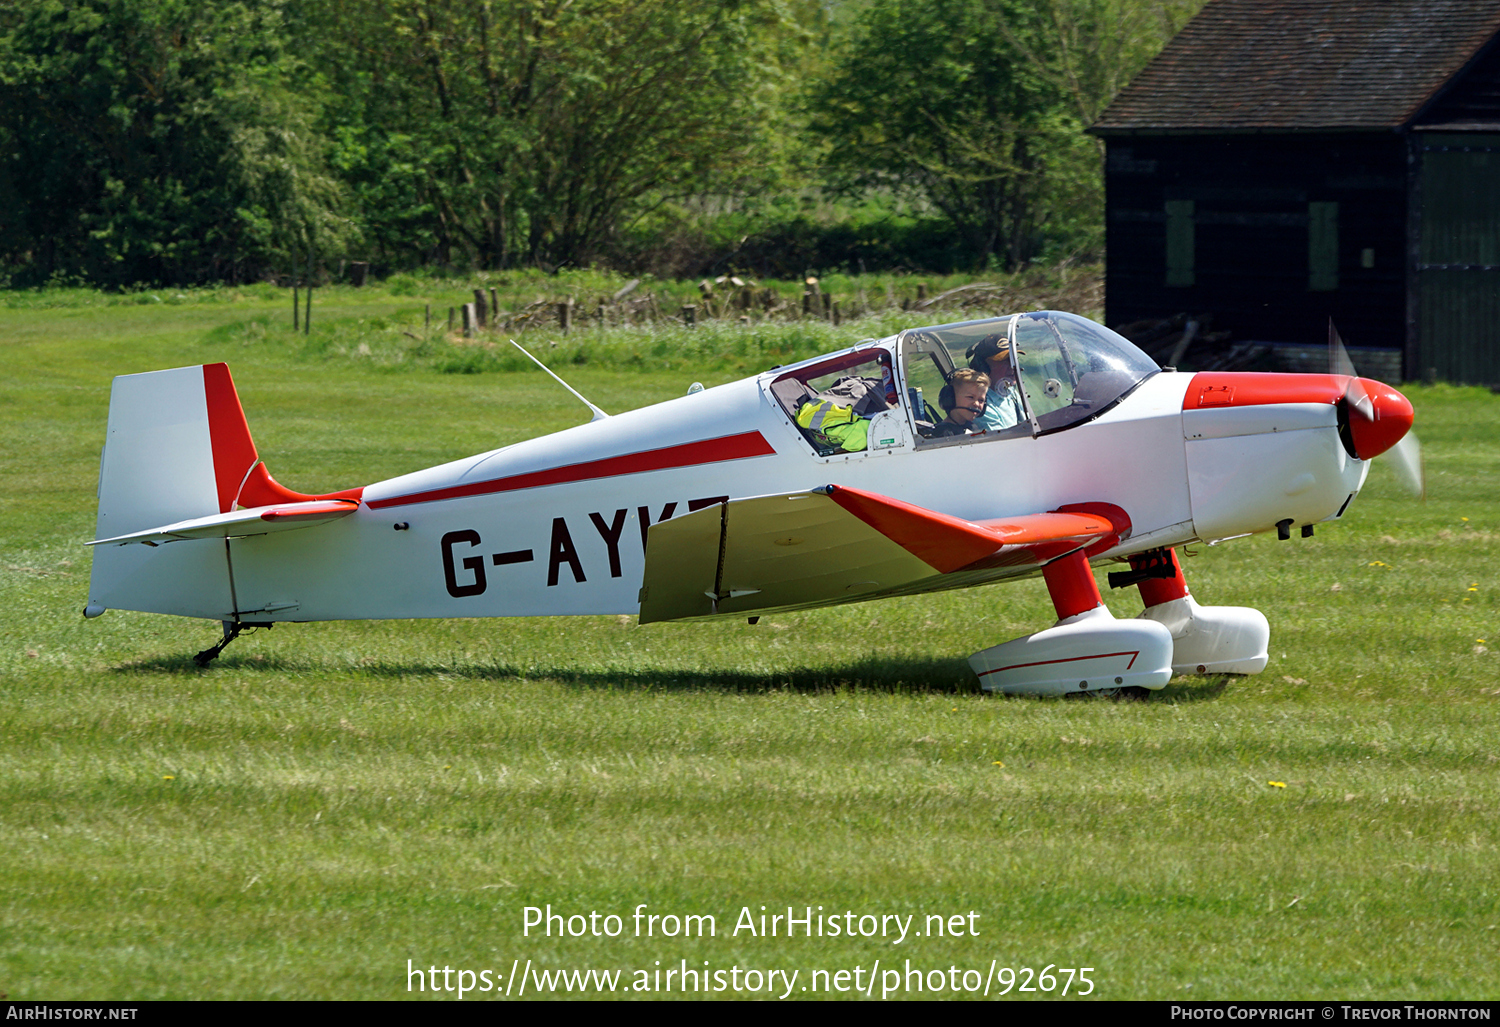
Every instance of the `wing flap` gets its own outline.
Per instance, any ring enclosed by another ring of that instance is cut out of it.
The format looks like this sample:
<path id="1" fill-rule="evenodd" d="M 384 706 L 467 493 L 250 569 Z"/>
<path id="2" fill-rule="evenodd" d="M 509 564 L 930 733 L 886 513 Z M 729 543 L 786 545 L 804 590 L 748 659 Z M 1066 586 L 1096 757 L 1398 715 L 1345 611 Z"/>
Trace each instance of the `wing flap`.
<path id="1" fill-rule="evenodd" d="M 832 486 L 817 490 L 736 500 L 650 527 L 641 600 L 641 623 L 842 603 L 877 595 L 945 588 L 944 576 L 961 571 L 1013 568 L 1019 574 L 1117 532 L 1112 520 L 1099 514 L 1052 512 L 974 523 L 863 490 Z"/>
<path id="2" fill-rule="evenodd" d="M 359 502 L 355 500 L 318 500 L 259 507 L 187 520 L 110 538 L 90 541 L 87 545 L 143 543 L 149 545 L 192 539 L 239 537 L 310 527 L 346 516 L 358 508 Z"/>

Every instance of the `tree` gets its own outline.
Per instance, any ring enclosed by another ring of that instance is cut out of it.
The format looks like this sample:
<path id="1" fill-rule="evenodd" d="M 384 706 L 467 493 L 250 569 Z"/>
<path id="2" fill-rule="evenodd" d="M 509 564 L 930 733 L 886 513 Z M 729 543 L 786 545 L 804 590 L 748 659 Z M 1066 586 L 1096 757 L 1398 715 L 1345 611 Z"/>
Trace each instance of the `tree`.
<path id="1" fill-rule="evenodd" d="M 1051 236 L 1077 235 L 1080 225 L 1099 225 L 1103 210 L 1098 146 L 1083 133 L 1123 83 L 1161 47 L 1200 0 L 874 0 L 861 15 L 830 77 L 811 91 L 810 125 L 827 144 L 829 184 L 844 192 L 881 188 L 921 196 L 960 233 L 977 267 L 998 252 L 1011 269 L 1031 259 Z M 1173 17 L 1145 17 L 1154 10 Z"/>
<path id="2" fill-rule="evenodd" d="M 321 153 L 307 96 L 293 89 L 280 0 L 245 0 L 207 5 L 187 0 L 22 0 L 0 12 L 0 178 L 15 200 L 0 222 L 0 244 L 22 280 L 75 274 L 102 284 L 215 280 L 256 273 L 277 259 L 300 223 L 330 222 L 339 189 L 320 169 Z"/>
<path id="3" fill-rule="evenodd" d="M 760 138 L 766 80 L 777 74 L 765 37 L 781 16 L 774 0 L 656 0 L 371 0 L 347 4 L 327 1 L 316 16 L 325 27 L 333 95 L 343 98 L 329 112 L 335 163 L 358 193 L 373 237 L 389 252 L 417 251 L 445 263 L 464 255 L 484 265 L 583 263 L 597 256 L 627 219 L 664 192 L 688 190 L 750 158 Z"/>

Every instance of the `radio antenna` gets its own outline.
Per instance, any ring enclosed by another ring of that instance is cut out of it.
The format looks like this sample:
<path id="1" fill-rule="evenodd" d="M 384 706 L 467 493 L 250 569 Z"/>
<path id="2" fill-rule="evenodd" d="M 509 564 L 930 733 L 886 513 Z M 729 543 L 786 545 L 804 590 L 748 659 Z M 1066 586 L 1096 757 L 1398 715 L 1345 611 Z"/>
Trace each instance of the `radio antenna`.
<path id="1" fill-rule="evenodd" d="M 511 338 L 510 343 L 566 389 L 593 412 L 592 421 L 608 418 L 608 414 L 591 402 L 523 347 L 522 347 Z"/>

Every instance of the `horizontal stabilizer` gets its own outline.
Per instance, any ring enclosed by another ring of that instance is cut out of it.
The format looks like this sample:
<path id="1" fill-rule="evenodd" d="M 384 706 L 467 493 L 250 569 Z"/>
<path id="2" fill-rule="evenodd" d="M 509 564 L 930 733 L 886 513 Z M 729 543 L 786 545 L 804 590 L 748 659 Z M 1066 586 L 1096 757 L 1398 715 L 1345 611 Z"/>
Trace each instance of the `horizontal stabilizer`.
<path id="1" fill-rule="evenodd" d="M 242 537 L 310 527 L 343 517 L 357 509 L 360 503 L 354 500 L 319 500 L 259 507 L 192 519 L 110 538 L 91 541 L 87 545 L 143 543 L 149 545 L 192 539 Z"/>
<path id="2" fill-rule="evenodd" d="M 883 595 L 937 590 L 953 586 L 944 576 L 961 571 L 991 571 L 994 578 L 1023 573 L 1119 531 L 1108 517 L 1092 513 L 1050 512 L 979 522 L 967 521 L 859 489 L 829 486 L 812 491 L 734 500 L 650 527 L 641 600 L 641 622 L 760 612 L 841 603 Z"/>

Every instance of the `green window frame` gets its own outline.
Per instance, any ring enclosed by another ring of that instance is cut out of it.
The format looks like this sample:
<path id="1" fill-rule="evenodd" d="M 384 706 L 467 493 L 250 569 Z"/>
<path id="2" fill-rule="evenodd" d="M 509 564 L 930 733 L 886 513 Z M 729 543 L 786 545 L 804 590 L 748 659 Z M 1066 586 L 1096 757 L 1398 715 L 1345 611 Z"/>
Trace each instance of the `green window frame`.
<path id="1" fill-rule="evenodd" d="M 1195 285 L 1195 202 L 1191 200 L 1170 200 L 1165 202 L 1166 222 L 1166 286 L 1171 287 L 1187 287 Z"/>
<path id="2" fill-rule="evenodd" d="M 1310 291 L 1333 291 L 1339 288 L 1339 255 L 1338 202 L 1308 202 L 1308 243 L 1309 277 L 1308 287 Z"/>

